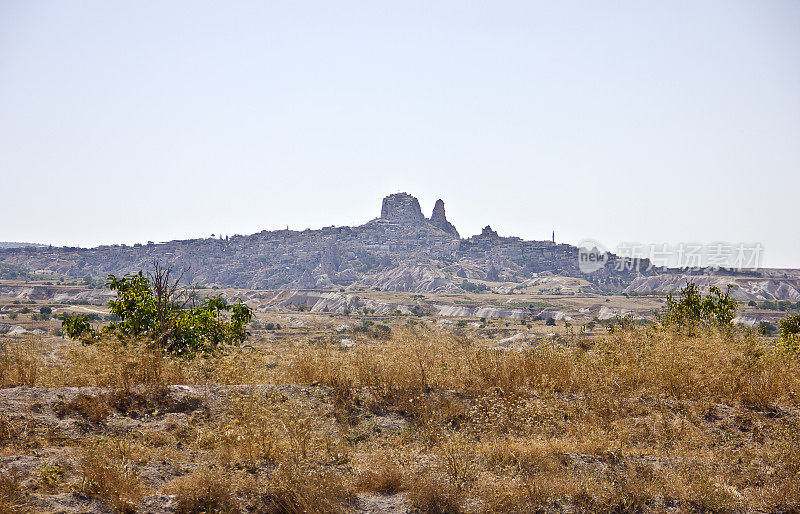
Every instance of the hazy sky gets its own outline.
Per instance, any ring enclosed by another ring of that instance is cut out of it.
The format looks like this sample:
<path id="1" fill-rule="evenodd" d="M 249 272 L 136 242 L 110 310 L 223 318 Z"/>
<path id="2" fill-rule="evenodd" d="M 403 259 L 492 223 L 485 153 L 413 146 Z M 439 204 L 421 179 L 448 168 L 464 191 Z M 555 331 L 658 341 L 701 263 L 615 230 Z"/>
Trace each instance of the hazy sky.
<path id="1" fill-rule="evenodd" d="M 546 240 L 555 229 L 558 241 L 574 243 L 589 236 L 612 248 L 621 241 L 664 243 L 728 241 L 763 243 L 766 266 L 800 266 L 800 1 L 575 2 L 306 2 L 0 1 L 0 240 L 75 245 L 145 242 L 276 229 L 360 224 L 379 215 L 381 197 L 402 190 L 417 195 L 427 216 L 437 198 L 445 200 L 448 217 L 465 237 L 489 224 L 501 234 Z"/>

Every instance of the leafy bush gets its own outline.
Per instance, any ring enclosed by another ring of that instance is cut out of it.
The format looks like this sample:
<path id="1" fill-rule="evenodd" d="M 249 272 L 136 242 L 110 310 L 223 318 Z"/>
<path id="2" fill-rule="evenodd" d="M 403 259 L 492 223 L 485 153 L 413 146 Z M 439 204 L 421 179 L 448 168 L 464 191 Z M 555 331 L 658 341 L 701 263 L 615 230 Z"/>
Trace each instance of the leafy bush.
<path id="1" fill-rule="evenodd" d="M 192 356 L 198 353 L 211 353 L 223 345 L 240 345 L 250 333 L 244 327 L 253 317 L 252 310 L 240 300 L 235 304 L 228 304 L 221 295 L 205 298 L 198 307 L 186 308 L 187 301 L 182 301 L 176 293 L 177 282 L 160 288 L 159 282 L 168 281 L 168 275 L 159 277 L 157 268 L 154 285 L 141 271 L 136 274 L 127 274 L 121 278 L 109 275 L 108 286 L 117 292 L 117 299 L 109 302 L 112 314 L 121 320 L 110 323 L 107 329 L 127 337 L 145 337 L 159 344 L 169 353 L 180 356 Z"/>
<path id="2" fill-rule="evenodd" d="M 796 309 L 800 309 L 800 301 L 794 303 L 785 300 L 773 301 L 768 300 L 761 303 L 761 309 L 770 310 L 785 311 L 793 308 Z"/>
<path id="3" fill-rule="evenodd" d="M 62 331 L 68 337 L 72 339 L 81 340 L 85 344 L 89 342 L 97 336 L 97 332 L 92 329 L 87 316 L 74 314 L 73 315 L 63 314 L 57 317 L 62 320 Z"/>
<path id="4" fill-rule="evenodd" d="M 610 335 L 619 330 L 631 330 L 636 326 L 637 321 L 631 313 L 623 315 L 617 315 L 611 318 L 606 321 L 606 328 Z"/>
<path id="5" fill-rule="evenodd" d="M 793 316 L 788 316 L 778 321 L 779 322 L 782 346 L 791 353 L 800 353 L 800 315 Z"/>
<path id="6" fill-rule="evenodd" d="M 127 274 L 120 278 L 109 274 L 107 286 L 117 292 L 117 298 L 108 303 L 114 320 L 102 331 L 120 336 L 123 340 L 142 338 L 149 340 L 173 355 L 190 357 L 200 353 L 211 353 L 223 346 L 242 344 L 249 334 L 245 327 L 253 317 L 252 310 L 240 300 L 234 304 L 229 304 L 219 295 L 203 299 L 199 306 L 187 307 L 189 300 L 178 292 L 178 281 L 169 281 L 169 269 L 165 270 L 157 265 L 152 281 L 140 271 L 135 274 Z M 91 342 L 100 334 L 91 328 L 88 315 L 62 315 L 62 328 L 68 336 L 86 343 Z"/>
<path id="7" fill-rule="evenodd" d="M 715 325 L 720 327 L 728 325 L 733 321 L 738 304 L 730 296 L 730 284 L 725 293 L 715 286 L 709 287 L 709 294 L 703 298 L 698 287 L 694 282 L 689 282 L 684 289 L 680 291 L 680 298 L 676 300 L 671 294 L 667 295 L 667 303 L 660 317 L 663 324 L 691 328 L 699 324 Z"/>
<path id="8" fill-rule="evenodd" d="M 0 279 L 5 280 L 29 280 L 32 278 L 32 274 L 27 270 L 23 268 L 16 266 L 3 263 L 0 263 Z"/>
<path id="9" fill-rule="evenodd" d="M 412 314 L 416 316 L 424 316 L 427 314 L 426 313 L 423 307 L 419 305 L 414 305 L 410 310 L 411 314 Z"/>

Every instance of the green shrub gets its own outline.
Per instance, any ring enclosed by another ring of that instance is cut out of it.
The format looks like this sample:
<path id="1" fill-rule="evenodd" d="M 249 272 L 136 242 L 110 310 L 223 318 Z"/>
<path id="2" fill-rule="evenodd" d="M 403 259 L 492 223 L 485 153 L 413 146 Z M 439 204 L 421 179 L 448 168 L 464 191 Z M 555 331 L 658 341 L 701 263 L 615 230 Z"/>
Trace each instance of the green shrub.
<path id="1" fill-rule="evenodd" d="M 113 321 L 102 332 L 114 334 L 124 340 L 145 338 L 173 355 L 190 357 L 200 353 L 211 353 L 224 346 L 241 344 L 249 334 L 245 327 L 253 318 L 252 310 L 240 300 L 234 304 L 229 304 L 220 295 L 202 299 L 199 306 L 187 307 L 188 301 L 178 289 L 178 280 L 173 282 L 169 280 L 170 269 L 163 269 L 157 264 L 151 280 L 140 271 L 136 274 L 127 274 L 120 278 L 109 274 L 107 286 L 117 292 L 117 298 L 109 302 Z M 62 315 L 62 330 L 70 337 L 89 344 L 100 334 L 90 327 L 89 316 L 77 315 Z M 192 298 L 194 304 L 198 299 Z"/>
<path id="2" fill-rule="evenodd" d="M 112 315 L 118 317 L 120 321 L 110 323 L 107 329 L 121 335 L 134 338 L 143 337 L 155 342 L 169 353 L 180 356 L 193 356 L 198 353 L 210 353 L 223 346 L 241 344 L 249 334 L 244 326 L 252 320 L 252 310 L 240 300 L 235 304 L 229 304 L 220 295 L 205 298 L 198 307 L 186 308 L 187 301 L 181 299 L 177 291 L 177 282 L 169 283 L 169 270 L 162 270 L 157 266 L 152 281 L 141 272 L 125 275 L 121 279 L 109 274 L 108 286 L 117 292 L 117 299 L 108 302 Z"/>
<path id="3" fill-rule="evenodd" d="M 715 286 L 709 287 L 709 294 L 704 297 L 700 294 L 699 288 L 694 282 L 689 282 L 684 289 L 680 291 L 680 298 L 676 300 L 671 294 L 667 295 L 667 303 L 660 317 L 662 324 L 689 328 L 690 330 L 697 325 L 703 324 L 721 326 L 730 325 L 734 317 L 738 305 L 736 301 L 730 298 L 730 290 L 732 286 L 729 285 L 725 293 Z"/>
<path id="4" fill-rule="evenodd" d="M 800 353 L 800 315 L 793 316 L 788 316 L 780 320 L 779 321 L 781 336 L 781 342 L 784 349 L 791 353 Z"/>
<path id="5" fill-rule="evenodd" d="M 606 321 L 606 329 L 611 334 L 618 330 L 632 330 L 640 320 L 636 320 L 634 316 L 631 313 L 623 315 L 617 315 L 611 318 Z"/>
<path id="6" fill-rule="evenodd" d="M 88 316 L 73 314 L 74 315 L 62 314 L 57 317 L 62 320 L 62 330 L 65 335 L 70 338 L 82 341 L 85 344 L 90 342 L 97 336 L 97 332 L 91 327 Z"/>

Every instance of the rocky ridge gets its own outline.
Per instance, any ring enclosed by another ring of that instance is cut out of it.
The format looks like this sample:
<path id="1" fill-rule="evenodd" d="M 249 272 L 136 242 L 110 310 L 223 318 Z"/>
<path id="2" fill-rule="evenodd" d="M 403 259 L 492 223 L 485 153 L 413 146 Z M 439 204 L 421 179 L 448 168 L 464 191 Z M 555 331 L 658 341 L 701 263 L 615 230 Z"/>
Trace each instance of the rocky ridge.
<path id="1" fill-rule="evenodd" d="M 123 274 L 149 268 L 155 258 L 178 269 L 186 269 L 185 279 L 199 285 L 256 289 L 309 289 L 356 290 L 365 288 L 423 293 L 432 292 L 464 291 L 465 282 L 480 281 L 524 284 L 546 272 L 557 275 L 586 278 L 592 285 L 585 292 L 641 292 L 686 281 L 682 274 L 667 270 L 659 280 L 645 259 L 636 266 L 617 266 L 621 258 L 611 254 L 605 267 L 588 275 L 578 269 L 578 248 L 548 240 L 531 241 L 503 236 L 487 225 L 479 235 L 461 239 L 456 227 L 447 219 L 443 200 L 437 200 L 430 218 L 423 215 L 418 199 L 408 193 L 396 193 L 383 198 L 380 216 L 360 226 L 331 226 L 320 229 L 263 231 L 255 234 L 142 244 L 101 246 L 94 248 L 72 248 L 32 247 L 0 249 L 0 263 L 25 270 L 76 277 L 106 278 L 108 274 Z M 796 299 L 800 287 L 781 279 L 778 286 L 758 287 L 746 293 L 752 297 Z"/>

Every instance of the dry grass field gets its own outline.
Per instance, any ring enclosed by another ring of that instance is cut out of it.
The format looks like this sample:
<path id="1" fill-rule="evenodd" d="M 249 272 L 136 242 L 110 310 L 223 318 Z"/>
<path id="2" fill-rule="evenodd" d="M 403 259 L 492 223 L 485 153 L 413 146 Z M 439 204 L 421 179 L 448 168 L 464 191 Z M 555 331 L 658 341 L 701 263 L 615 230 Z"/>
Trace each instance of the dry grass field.
<path id="1" fill-rule="evenodd" d="M 56 337 L 30 336 L 3 339 L 0 364 L 0 512 L 495 512 L 788 511 L 800 507 L 800 360 L 777 349 L 770 340 L 742 330 L 708 331 L 692 337 L 652 325 L 587 336 L 558 329 L 558 337 L 544 335 L 550 328 L 537 321 L 525 346 L 504 350 L 494 348 L 484 331 L 468 326 L 443 328 L 427 320 L 405 317 L 393 319 L 391 334 L 380 339 L 359 331 L 345 333 L 348 345 L 307 326 L 268 337 L 258 331 L 245 346 L 216 356 L 185 361 L 164 356 L 143 344 L 104 340 L 90 347 Z"/>

